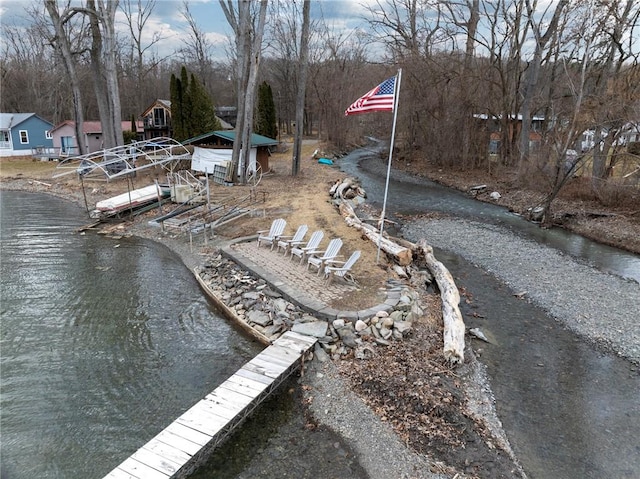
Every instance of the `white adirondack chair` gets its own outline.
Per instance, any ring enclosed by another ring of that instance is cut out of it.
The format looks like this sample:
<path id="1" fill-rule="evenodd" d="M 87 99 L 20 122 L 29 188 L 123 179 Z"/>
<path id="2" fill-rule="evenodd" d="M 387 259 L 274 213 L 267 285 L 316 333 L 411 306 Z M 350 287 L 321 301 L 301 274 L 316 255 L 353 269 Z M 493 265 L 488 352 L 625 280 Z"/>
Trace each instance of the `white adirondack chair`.
<path id="1" fill-rule="evenodd" d="M 308 230 L 308 226 L 305 224 L 299 226 L 296 232 L 293 236 L 281 236 L 277 244 L 277 251 L 279 252 L 281 248 L 284 250 L 284 256 L 286 256 L 289 251 L 291 247 L 300 245 L 304 244 L 304 238 Z"/>
<path id="2" fill-rule="evenodd" d="M 349 280 L 355 284 L 355 280 L 351 274 L 350 270 L 361 255 L 361 251 L 358 250 L 353 252 L 349 258 L 343 263 L 335 261 L 327 261 L 324 270 L 325 278 L 327 281 L 327 285 L 331 283 L 334 278 L 337 277 Z"/>
<path id="3" fill-rule="evenodd" d="M 340 238 L 334 238 L 329 243 L 325 251 L 314 251 L 308 252 L 307 261 L 307 270 L 312 266 L 318 268 L 318 274 L 319 276 L 327 261 L 333 260 L 339 256 L 339 252 L 343 243 Z"/>
<path id="4" fill-rule="evenodd" d="M 300 258 L 300 265 L 306 257 L 307 252 L 317 250 L 324 236 L 324 231 L 318 230 L 313 233 L 310 239 L 304 246 L 300 245 L 291 247 L 290 251 L 292 260 L 294 256 Z"/>
<path id="5" fill-rule="evenodd" d="M 261 243 L 271 244 L 271 250 L 282 235 L 286 226 L 286 221 L 283 219 L 277 219 L 272 222 L 271 228 L 268 230 L 264 230 L 258 231 L 257 246 L 260 247 Z"/>

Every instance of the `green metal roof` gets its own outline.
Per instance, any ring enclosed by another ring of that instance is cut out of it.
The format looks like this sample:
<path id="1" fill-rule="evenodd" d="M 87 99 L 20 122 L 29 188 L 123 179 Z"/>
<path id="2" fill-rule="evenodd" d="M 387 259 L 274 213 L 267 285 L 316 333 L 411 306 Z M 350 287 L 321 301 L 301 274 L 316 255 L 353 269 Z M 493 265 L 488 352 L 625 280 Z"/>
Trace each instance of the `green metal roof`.
<path id="1" fill-rule="evenodd" d="M 194 137 L 184 141 L 182 144 L 187 145 L 212 137 L 220 138 L 232 142 L 235 140 L 235 130 L 217 130 Z M 274 146 L 278 144 L 277 140 L 253 133 L 251 136 L 251 147 L 270 146 Z"/>

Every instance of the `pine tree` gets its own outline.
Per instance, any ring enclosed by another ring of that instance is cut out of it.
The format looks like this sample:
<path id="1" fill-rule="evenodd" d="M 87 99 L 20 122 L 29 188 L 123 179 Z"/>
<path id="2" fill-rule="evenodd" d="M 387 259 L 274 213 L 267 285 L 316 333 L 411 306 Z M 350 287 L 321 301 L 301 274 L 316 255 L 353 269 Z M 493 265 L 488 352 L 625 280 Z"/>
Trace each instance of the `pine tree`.
<path id="1" fill-rule="evenodd" d="M 261 135 L 271 138 L 277 138 L 276 110 L 271 87 L 266 81 L 258 86 L 258 100 L 254 123 L 255 132 Z"/>

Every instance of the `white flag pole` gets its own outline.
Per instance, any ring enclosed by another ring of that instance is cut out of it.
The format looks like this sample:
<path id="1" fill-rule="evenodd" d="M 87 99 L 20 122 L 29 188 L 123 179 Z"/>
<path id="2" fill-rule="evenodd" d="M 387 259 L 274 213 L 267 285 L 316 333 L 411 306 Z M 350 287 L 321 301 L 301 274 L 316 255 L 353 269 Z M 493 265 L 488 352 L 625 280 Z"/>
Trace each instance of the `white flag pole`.
<path id="1" fill-rule="evenodd" d="M 385 187 L 383 203 L 380 222 L 380 231 L 378 241 L 378 245 L 376 263 L 379 263 L 381 241 L 383 233 L 385 216 L 390 174 L 393 150 L 394 146 L 396 122 L 397 116 L 402 68 L 398 70 L 396 81 L 394 87 L 394 109 L 392 133 L 391 138 Z"/>

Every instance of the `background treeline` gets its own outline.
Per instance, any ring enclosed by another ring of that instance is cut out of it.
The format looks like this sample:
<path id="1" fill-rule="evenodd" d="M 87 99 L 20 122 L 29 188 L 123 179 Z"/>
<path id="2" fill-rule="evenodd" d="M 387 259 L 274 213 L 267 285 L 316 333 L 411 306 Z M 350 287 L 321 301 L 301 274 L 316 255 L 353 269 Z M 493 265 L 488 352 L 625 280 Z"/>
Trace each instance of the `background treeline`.
<path id="1" fill-rule="evenodd" d="M 449 1 L 379 0 L 363 11 L 368 27 L 361 31 L 341 31 L 317 17 L 312 21 L 303 130 L 344 150 L 361 141 L 362 135 L 390 136 L 391 115 L 375 114 L 344 118 L 344 110 L 351 102 L 402 67 L 403 71 L 396 145 L 402 155 L 458 168 L 487 167 L 498 164 L 515 167 L 523 181 L 536 171 L 549 175 L 549 189 L 560 188 L 573 166 L 566 163 L 566 150 L 577 150 L 579 158 L 573 163 L 589 163 L 594 178 L 607 179 L 630 158 L 622 137 L 640 122 L 640 52 L 639 27 L 640 3 L 633 0 L 561 0 L 550 3 L 536 0 Z M 184 1 L 181 11 L 189 21 L 189 37 L 169 58 L 158 57 L 153 47 L 163 34 L 146 43 L 142 42 L 145 20 L 154 9 L 154 1 L 121 0 L 118 6 L 126 15 L 129 34 L 119 33 L 115 39 L 115 55 L 122 119 L 140 115 L 156 98 L 170 99 L 171 77 L 179 78 L 183 64 L 218 107 L 237 105 L 235 50 L 230 40 L 226 61 L 213 60 L 213 49 Z M 1 111 L 35 112 L 54 123 L 74 117 L 74 97 L 71 92 L 50 16 L 39 4 L 27 10 L 33 21 L 26 29 L 2 23 L 3 49 L 0 53 Z M 257 84 L 270 87 L 279 135 L 291 134 L 294 130 L 301 18 L 299 3 L 271 0 Z M 99 106 L 91 80 L 93 73 L 88 27 L 79 20 L 64 27 L 77 33 L 70 35 L 85 119 L 99 118 Z M 585 129 L 594 131 L 593 143 L 585 150 L 580 138 Z M 492 131 L 494 135 L 495 155 L 487 155 Z M 537 128 L 540 140 L 532 143 L 531 129 Z M 535 117 L 541 118 L 542 125 L 531 121 Z"/>

